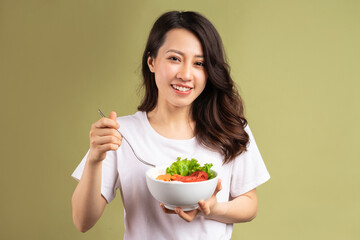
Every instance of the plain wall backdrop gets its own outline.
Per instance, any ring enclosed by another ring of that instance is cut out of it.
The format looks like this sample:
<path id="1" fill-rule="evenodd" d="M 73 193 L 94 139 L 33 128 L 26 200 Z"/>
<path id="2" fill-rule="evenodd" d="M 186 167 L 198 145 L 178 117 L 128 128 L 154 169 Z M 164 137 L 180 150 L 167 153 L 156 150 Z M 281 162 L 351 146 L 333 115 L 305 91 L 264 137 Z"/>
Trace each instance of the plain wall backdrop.
<path id="1" fill-rule="evenodd" d="M 123 239 L 123 211 L 120 194 L 107 207 L 100 221 L 87 233 L 80 233 L 72 223 L 71 208 L 71 196 L 77 183 L 70 175 L 89 148 L 88 134 L 92 123 L 99 118 L 98 107 L 108 114 L 113 109 L 120 115 L 134 114 L 142 96 L 140 63 L 147 36 L 156 18 L 167 10 L 197 10 L 211 20 L 222 36 L 233 77 L 245 102 L 246 114 L 258 145 L 272 178 L 269 182 L 258 188 L 259 210 L 257 218 L 253 222 L 235 225 L 232 239 L 272 239 L 276 240 L 331 239 L 360 239 L 360 176 L 359 172 L 360 100 L 360 2 L 355 0 L 307 0 L 303 1 L 273 0 L 180 1 L 54 0 L 0 0 L 0 50 L 1 156 L 0 179 L 1 188 L 0 207 L 0 240 L 32 239 L 36 240 Z M 147 199 L 138 199 L 140 204 Z"/>

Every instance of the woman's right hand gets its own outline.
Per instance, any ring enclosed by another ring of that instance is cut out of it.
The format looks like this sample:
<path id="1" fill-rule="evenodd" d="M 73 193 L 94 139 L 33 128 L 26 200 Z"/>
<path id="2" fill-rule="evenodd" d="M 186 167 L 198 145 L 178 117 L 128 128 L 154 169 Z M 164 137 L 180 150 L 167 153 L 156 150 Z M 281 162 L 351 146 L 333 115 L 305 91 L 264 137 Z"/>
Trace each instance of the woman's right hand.
<path id="1" fill-rule="evenodd" d="M 89 136 L 90 138 L 90 149 L 89 156 L 88 160 L 93 163 L 98 163 L 105 159 L 107 151 L 113 150 L 117 150 L 120 146 L 122 141 L 122 135 L 116 130 L 120 127 L 116 120 L 117 118 L 116 112 L 111 112 L 108 118 L 102 118 L 96 122 L 92 124 Z"/>
<path id="2" fill-rule="evenodd" d="M 102 214 L 106 205 L 106 199 L 101 194 L 102 168 L 101 162 L 105 159 L 107 151 L 113 150 L 117 150 L 121 144 L 122 136 L 117 130 L 120 126 L 117 122 L 117 117 L 115 112 L 111 112 L 108 118 L 104 117 L 92 124 L 90 132 L 90 150 L 86 162 L 82 176 L 73 194 L 72 200 L 73 218 L 74 224 L 80 231 L 84 232 L 91 228 L 98 220 Z"/>

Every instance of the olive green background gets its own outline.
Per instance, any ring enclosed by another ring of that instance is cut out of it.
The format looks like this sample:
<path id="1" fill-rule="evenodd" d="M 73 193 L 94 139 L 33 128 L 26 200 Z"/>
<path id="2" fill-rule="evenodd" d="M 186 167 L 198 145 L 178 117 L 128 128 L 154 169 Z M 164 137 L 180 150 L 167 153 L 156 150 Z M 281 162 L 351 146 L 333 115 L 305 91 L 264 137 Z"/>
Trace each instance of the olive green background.
<path id="1" fill-rule="evenodd" d="M 233 239 L 360 239 L 360 176 L 359 172 L 360 100 L 360 4 L 357 0 L 299 1 L 278 0 L 270 1 L 192 1 L 154 0 L 150 1 L 40 0 L 0 1 L 0 38 L 1 168 L 0 240 L 31 239 L 72 239 L 123 239 L 123 210 L 120 195 L 108 206 L 99 222 L 85 234 L 79 232 L 72 223 L 71 210 L 71 196 L 77 182 L 69 176 L 87 151 L 89 126 L 100 117 L 96 110 L 100 108 L 107 114 L 113 109 L 121 115 L 134 113 L 141 97 L 140 80 L 140 59 L 150 27 L 158 16 L 168 10 L 192 10 L 201 12 L 213 22 L 222 36 L 232 73 L 246 104 L 246 115 L 272 178 L 269 182 L 258 188 L 259 204 L 258 216 L 253 222 L 234 225 Z M 139 204 L 147 199 L 139 199 Z"/>

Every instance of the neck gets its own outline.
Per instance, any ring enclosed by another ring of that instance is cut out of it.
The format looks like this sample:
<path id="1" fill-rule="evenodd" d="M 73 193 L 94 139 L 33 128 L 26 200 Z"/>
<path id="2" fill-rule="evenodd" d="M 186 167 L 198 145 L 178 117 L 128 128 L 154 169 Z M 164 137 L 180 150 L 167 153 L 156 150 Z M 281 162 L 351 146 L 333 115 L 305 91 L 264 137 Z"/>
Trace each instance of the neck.
<path id="1" fill-rule="evenodd" d="M 168 138 L 175 139 L 188 139 L 194 137 L 195 122 L 193 121 L 190 110 L 190 107 L 183 108 L 169 107 L 161 107 L 157 106 L 156 108 L 147 114 L 149 121 L 151 125 L 154 129 L 156 131 L 161 135 Z"/>

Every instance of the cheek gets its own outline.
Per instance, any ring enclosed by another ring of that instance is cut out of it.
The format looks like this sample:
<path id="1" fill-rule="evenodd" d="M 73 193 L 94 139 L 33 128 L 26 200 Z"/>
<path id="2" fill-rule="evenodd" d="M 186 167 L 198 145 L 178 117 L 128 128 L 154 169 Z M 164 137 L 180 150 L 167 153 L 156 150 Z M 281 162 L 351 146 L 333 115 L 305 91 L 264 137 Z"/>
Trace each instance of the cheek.
<path id="1" fill-rule="evenodd" d="M 201 81 L 199 81 L 199 85 L 203 86 L 202 87 L 202 91 L 205 87 L 207 82 L 207 79 L 208 77 L 206 73 L 202 73 L 199 77 L 198 79 Z"/>
<path id="2" fill-rule="evenodd" d="M 167 64 L 159 64 L 157 70 L 155 74 L 160 78 L 161 78 L 161 81 L 168 80 L 175 75 L 176 75 L 176 66 Z"/>
<path id="3" fill-rule="evenodd" d="M 207 82 L 206 78 L 203 82 L 202 88 L 201 92 L 204 90 Z"/>
<path id="4" fill-rule="evenodd" d="M 165 88 L 167 88 L 169 85 L 172 79 L 174 70 L 171 66 L 164 64 L 159 64 L 155 72 L 155 81 L 158 89 Z"/>

